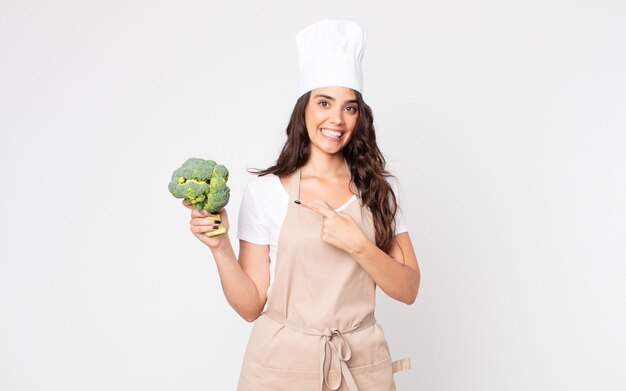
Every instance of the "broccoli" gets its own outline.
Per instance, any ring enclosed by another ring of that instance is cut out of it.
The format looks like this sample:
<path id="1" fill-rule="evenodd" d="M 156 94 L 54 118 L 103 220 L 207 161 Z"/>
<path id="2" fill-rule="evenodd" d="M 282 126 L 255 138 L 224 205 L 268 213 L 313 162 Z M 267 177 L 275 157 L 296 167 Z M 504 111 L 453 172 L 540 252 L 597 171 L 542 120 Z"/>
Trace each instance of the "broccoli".
<path id="1" fill-rule="evenodd" d="M 203 209 L 214 214 L 221 209 L 228 203 L 230 195 L 230 190 L 226 183 L 228 179 L 229 173 L 227 169 L 224 165 L 217 164 L 212 160 L 206 160 L 198 158 L 189 158 L 184 162 L 182 166 L 174 171 L 168 186 L 169 191 L 174 197 L 187 199 L 200 213 Z M 219 228 L 206 233 L 207 236 L 214 236 L 226 232 L 226 228 L 220 223 Z M 218 221 L 221 217 L 217 215 Z"/>

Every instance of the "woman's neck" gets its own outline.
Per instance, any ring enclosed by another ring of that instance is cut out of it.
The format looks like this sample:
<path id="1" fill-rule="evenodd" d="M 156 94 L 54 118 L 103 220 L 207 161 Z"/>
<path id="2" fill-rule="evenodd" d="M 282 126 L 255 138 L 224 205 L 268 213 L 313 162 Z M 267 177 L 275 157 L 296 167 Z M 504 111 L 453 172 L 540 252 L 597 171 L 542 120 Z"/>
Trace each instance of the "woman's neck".
<path id="1" fill-rule="evenodd" d="M 343 176 L 347 174 L 349 175 L 349 169 L 345 160 L 345 159 L 341 153 L 335 154 L 328 154 L 312 149 L 308 160 L 302 168 L 303 176 L 313 176 L 327 178 L 331 178 Z"/>

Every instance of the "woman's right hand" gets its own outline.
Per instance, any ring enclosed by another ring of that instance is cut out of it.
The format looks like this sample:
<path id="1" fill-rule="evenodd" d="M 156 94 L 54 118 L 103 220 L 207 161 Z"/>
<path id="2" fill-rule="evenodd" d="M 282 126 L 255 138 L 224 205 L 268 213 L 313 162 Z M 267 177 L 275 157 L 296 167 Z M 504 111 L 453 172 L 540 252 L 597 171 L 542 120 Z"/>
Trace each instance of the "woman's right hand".
<path id="1" fill-rule="evenodd" d="M 229 228 L 228 216 L 225 207 L 215 213 L 220 215 L 220 220 L 216 220 L 217 216 L 206 211 L 198 212 L 187 199 L 183 199 L 183 205 L 191 210 L 190 230 L 198 239 L 212 250 L 217 249 L 226 244 L 229 240 L 228 234 Z M 213 236 L 208 236 L 204 233 L 213 231 L 218 224 L 220 224 L 227 230 L 224 233 Z"/>

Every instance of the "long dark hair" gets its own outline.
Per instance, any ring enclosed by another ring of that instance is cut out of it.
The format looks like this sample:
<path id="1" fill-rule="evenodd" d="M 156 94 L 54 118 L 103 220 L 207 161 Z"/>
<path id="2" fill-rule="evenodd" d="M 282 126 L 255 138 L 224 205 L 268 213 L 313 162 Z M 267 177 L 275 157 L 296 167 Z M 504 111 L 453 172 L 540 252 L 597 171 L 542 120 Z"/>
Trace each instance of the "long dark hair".
<path id="1" fill-rule="evenodd" d="M 348 144 L 343 148 L 342 152 L 351 172 L 351 180 L 355 185 L 364 204 L 368 206 L 373 216 L 375 230 L 376 244 L 380 249 L 387 253 L 391 250 L 394 240 L 395 216 L 398 205 L 396 196 L 385 177 L 395 177 L 385 169 L 386 160 L 377 145 L 376 141 L 372 110 L 364 101 L 360 92 L 354 90 L 358 104 L 359 114 L 354 132 Z M 286 130 L 287 140 L 275 164 L 263 170 L 249 168 L 249 172 L 262 176 L 269 174 L 274 174 L 280 177 L 291 174 L 298 168 L 303 166 L 308 159 L 310 152 L 310 143 L 305 120 L 305 112 L 309 101 L 311 90 L 300 97 L 296 103 Z"/>

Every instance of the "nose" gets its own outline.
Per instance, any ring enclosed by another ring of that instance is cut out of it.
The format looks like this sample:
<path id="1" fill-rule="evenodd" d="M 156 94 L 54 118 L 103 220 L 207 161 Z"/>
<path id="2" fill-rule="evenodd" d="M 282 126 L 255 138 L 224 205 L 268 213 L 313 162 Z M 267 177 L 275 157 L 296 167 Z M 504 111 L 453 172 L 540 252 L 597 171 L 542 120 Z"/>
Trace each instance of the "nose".
<path id="1" fill-rule="evenodd" d="M 343 108 L 339 107 L 333 110 L 330 115 L 330 123 L 338 125 L 342 125 L 344 121 L 343 118 Z"/>

